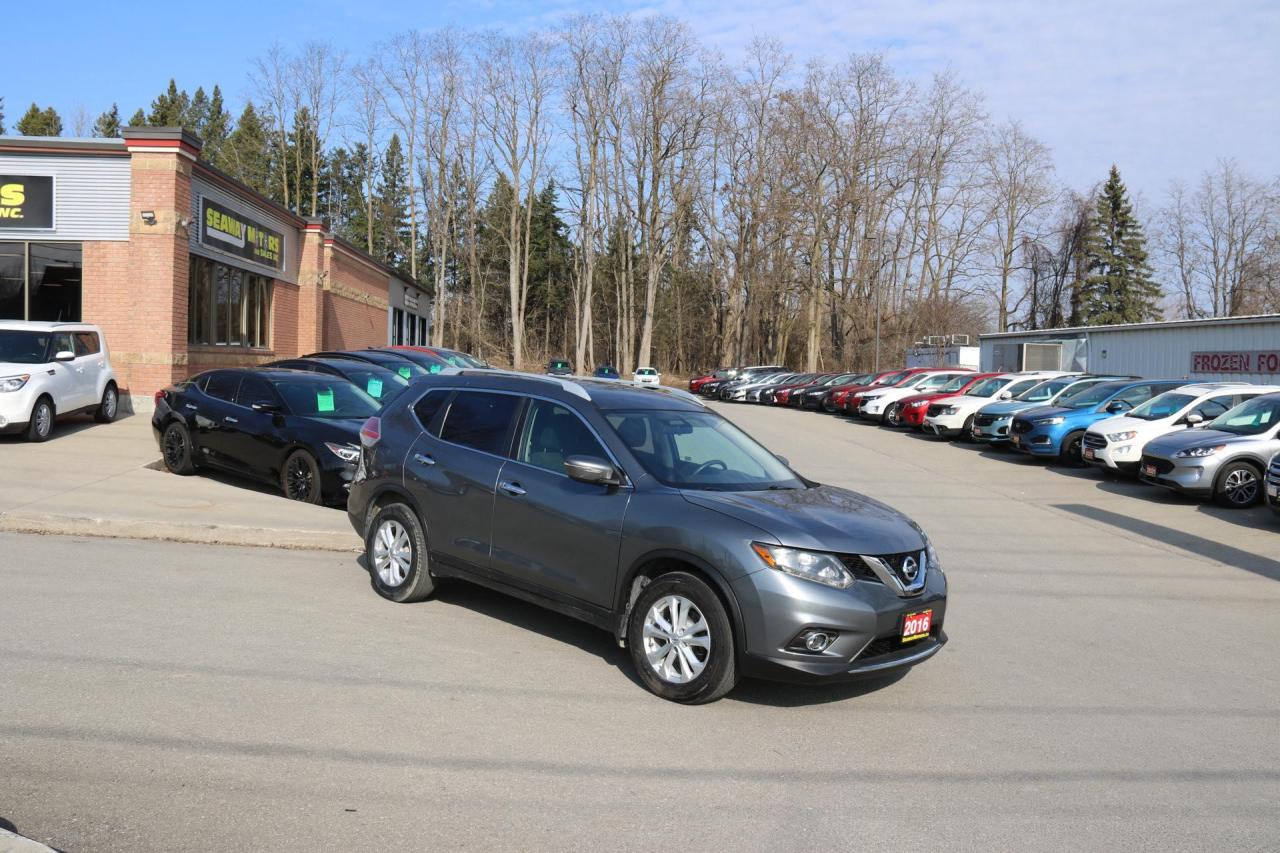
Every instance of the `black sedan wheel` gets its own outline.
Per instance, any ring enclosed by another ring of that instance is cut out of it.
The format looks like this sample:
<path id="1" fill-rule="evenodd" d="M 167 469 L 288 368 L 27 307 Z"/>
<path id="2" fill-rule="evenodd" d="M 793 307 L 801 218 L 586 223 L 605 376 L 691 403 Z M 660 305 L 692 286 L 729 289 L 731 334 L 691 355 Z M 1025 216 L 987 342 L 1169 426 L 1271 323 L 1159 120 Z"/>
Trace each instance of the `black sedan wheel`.
<path id="1" fill-rule="evenodd" d="M 161 439 L 161 448 L 163 460 L 167 469 L 174 474 L 183 475 L 189 475 L 195 472 L 194 454 L 189 432 L 182 423 L 175 421 L 166 426 Z"/>
<path id="2" fill-rule="evenodd" d="M 286 461 L 281 474 L 281 488 L 287 498 L 305 503 L 318 504 L 322 502 L 321 474 L 318 464 L 313 456 L 305 450 L 299 450 L 290 455 Z"/>

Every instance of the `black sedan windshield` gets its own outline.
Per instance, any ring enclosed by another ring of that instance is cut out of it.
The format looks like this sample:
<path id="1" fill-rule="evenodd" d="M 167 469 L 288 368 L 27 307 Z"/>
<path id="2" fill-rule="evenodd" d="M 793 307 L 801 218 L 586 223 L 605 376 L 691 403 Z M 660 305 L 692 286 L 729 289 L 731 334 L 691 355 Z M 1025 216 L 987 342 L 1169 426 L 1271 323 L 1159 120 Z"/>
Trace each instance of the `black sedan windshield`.
<path id="1" fill-rule="evenodd" d="M 367 418 L 377 414 L 380 408 L 379 403 L 369 395 L 345 380 L 336 379 L 332 382 L 282 380 L 275 383 L 276 389 L 284 399 L 290 413 L 298 416 L 326 419 L 346 419 Z"/>
<path id="2" fill-rule="evenodd" d="M 805 486 L 779 459 L 727 420 L 712 413 L 657 410 L 609 412 L 606 416 L 611 426 L 648 473 L 665 485 L 679 488 L 726 491 L 754 491 L 770 489 L 797 489 Z"/>

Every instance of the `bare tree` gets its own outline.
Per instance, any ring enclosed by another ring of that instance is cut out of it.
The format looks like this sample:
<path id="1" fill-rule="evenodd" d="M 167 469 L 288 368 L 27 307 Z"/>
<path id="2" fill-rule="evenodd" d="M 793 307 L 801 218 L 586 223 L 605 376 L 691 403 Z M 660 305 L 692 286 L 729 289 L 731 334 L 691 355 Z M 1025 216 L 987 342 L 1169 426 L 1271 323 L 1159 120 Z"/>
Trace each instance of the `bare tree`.
<path id="1" fill-rule="evenodd" d="M 405 141 L 408 166 L 409 186 L 408 186 L 410 230 L 409 264 L 411 278 L 418 278 L 418 243 L 419 233 L 416 179 L 418 172 L 420 133 L 424 87 L 423 74 L 429 60 L 429 47 L 426 38 L 416 30 L 409 30 L 395 36 L 388 42 L 379 47 L 377 65 L 382 84 L 380 90 L 385 110 Z"/>
<path id="2" fill-rule="evenodd" d="M 297 146 L 306 148 L 305 156 L 312 175 L 309 212 L 312 217 L 317 216 L 319 187 L 323 161 L 329 138 L 348 90 L 345 54 L 337 50 L 329 42 L 311 41 L 305 44 L 294 62 L 292 74 L 298 94 L 298 102 L 306 117 L 302 128 L 305 138 L 296 140 Z M 299 162 L 304 157 L 303 151 L 298 151 Z"/>
<path id="3" fill-rule="evenodd" d="M 380 75 L 376 64 L 370 59 L 353 67 L 352 74 L 354 85 L 352 102 L 354 135 L 359 139 L 363 147 L 364 157 L 360 165 L 364 199 L 366 234 L 366 249 L 371 255 L 374 251 L 374 210 L 381 135 L 384 115 L 383 101 L 380 92 Z"/>
<path id="4" fill-rule="evenodd" d="M 255 60 L 250 75 L 251 82 L 260 104 L 265 108 L 272 122 L 271 133 L 279 164 L 281 203 L 290 208 L 296 201 L 296 196 L 291 193 L 287 164 L 289 160 L 289 147 L 288 143 L 289 127 L 296 114 L 299 104 L 298 86 L 295 77 L 295 69 L 280 43 L 273 43 L 264 56 Z"/>

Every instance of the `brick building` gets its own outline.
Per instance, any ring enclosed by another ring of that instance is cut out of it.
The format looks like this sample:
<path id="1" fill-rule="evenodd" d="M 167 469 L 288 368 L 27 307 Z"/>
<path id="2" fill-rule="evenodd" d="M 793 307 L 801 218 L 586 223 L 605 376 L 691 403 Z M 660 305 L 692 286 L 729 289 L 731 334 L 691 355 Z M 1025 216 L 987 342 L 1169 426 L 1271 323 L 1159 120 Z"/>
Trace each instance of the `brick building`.
<path id="1" fill-rule="evenodd" d="M 319 350 L 426 341 L 431 303 L 417 283 L 329 232 L 322 220 L 300 217 L 199 160 L 200 139 L 175 128 L 125 128 L 123 139 L 0 137 L 0 319 L 71 320 L 98 323 L 103 329 L 122 391 L 139 410 L 148 408 L 156 389 L 212 366 L 255 364 Z"/>

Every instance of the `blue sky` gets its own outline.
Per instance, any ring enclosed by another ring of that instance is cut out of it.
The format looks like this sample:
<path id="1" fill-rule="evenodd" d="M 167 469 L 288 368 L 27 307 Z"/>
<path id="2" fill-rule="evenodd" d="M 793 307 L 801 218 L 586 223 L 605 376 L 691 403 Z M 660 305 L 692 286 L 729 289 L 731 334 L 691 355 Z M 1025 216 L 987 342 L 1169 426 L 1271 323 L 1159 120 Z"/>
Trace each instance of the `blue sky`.
<path id="1" fill-rule="evenodd" d="M 993 117 L 1015 117 L 1052 148 L 1062 181 L 1082 191 L 1103 178 L 1112 160 L 1148 204 L 1159 203 L 1170 180 L 1193 180 L 1219 157 L 1234 157 L 1245 171 L 1259 177 L 1280 176 L 1280 3 L 1275 0 L 1130 0 L 1053 2 L 1008 0 L 868 0 L 864 2 L 793 0 L 576 2 L 572 0 L 436 2 L 272 2 L 207 4 L 208 14 L 181 20 L 183 6 L 48 0 L 43 3 L 12 3 L 5 13 L 6 44 L 22 44 L 21 61 L 6 63 L 0 82 L 8 126 L 32 100 L 57 107 L 69 132 L 77 106 L 95 115 L 116 100 L 125 116 L 148 103 L 173 75 L 185 89 L 218 82 L 234 104 L 247 94 L 246 66 L 276 39 L 287 44 L 315 38 L 330 40 L 354 54 L 365 53 L 379 40 L 402 28 L 446 26 L 519 30 L 552 24 L 577 10 L 672 14 L 690 22 L 699 36 L 733 62 L 756 34 L 777 37 L 796 57 L 798 66 L 811 57 L 839 58 L 851 51 L 881 51 L 902 74 L 919 79 L 948 66 L 982 94 Z"/>

